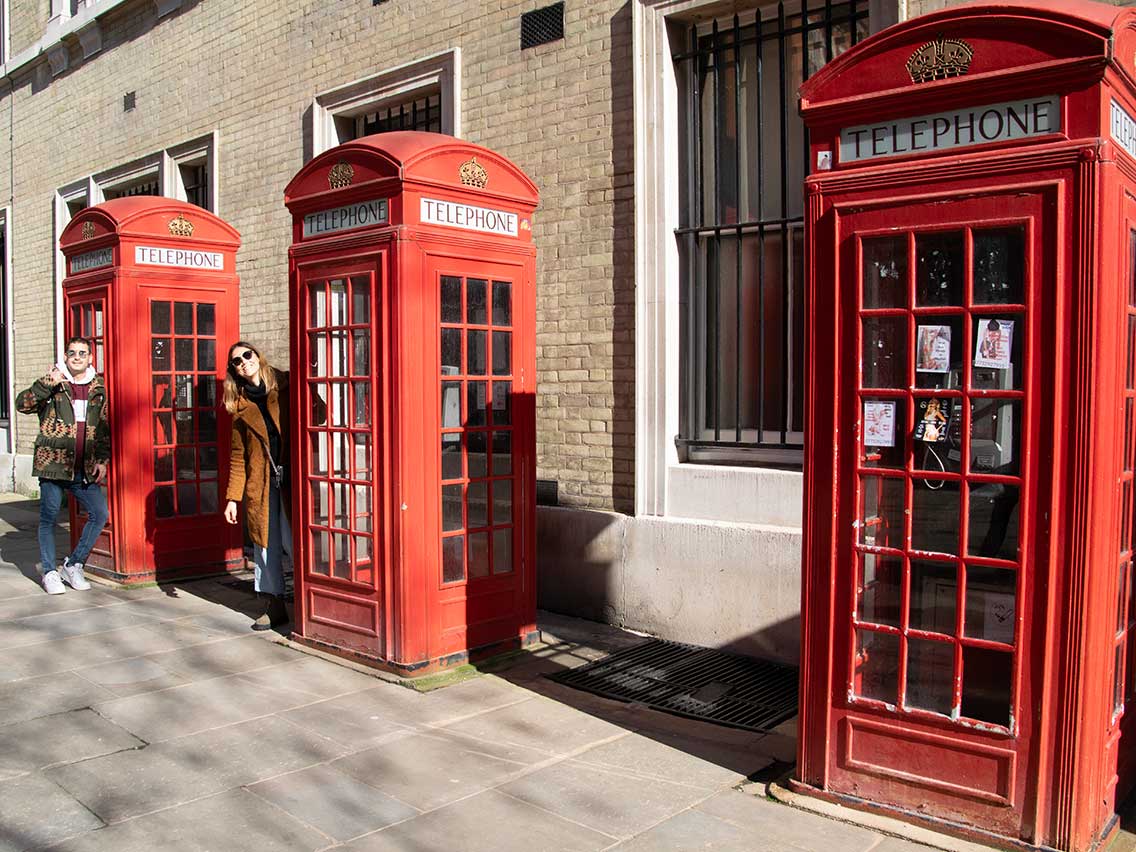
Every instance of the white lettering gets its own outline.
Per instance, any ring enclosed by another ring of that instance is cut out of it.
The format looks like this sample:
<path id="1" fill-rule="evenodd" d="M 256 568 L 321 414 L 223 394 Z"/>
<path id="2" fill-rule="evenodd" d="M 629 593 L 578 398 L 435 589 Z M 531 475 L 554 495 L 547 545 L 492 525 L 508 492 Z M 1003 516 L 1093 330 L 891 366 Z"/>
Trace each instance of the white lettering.
<path id="1" fill-rule="evenodd" d="M 146 246 L 135 246 L 135 263 L 141 265 L 150 265 L 222 271 L 224 267 L 224 257 L 222 253 L 216 252 Z"/>
<path id="2" fill-rule="evenodd" d="M 518 236 L 518 218 L 517 214 L 506 211 L 426 198 L 422 198 L 420 205 L 421 222 L 514 237 Z"/>

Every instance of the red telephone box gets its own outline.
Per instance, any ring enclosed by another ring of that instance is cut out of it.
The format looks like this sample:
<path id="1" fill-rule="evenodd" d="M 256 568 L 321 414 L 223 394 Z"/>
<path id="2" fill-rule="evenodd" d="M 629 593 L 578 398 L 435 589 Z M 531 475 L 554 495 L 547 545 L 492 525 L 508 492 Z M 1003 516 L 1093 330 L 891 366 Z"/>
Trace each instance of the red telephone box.
<path id="1" fill-rule="evenodd" d="M 298 641 L 405 674 L 463 662 L 470 653 L 527 642 L 535 633 L 535 254 L 530 228 L 538 190 L 519 168 L 497 153 L 441 134 L 392 131 L 346 143 L 311 160 L 288 185 L 284 198 L 294 218 L 290 265 L 293 390 L 293 517 Z"/>
<path id="2" fill-rule="evenodd" d="M 1136 780 L 1136 586 L 1132 577 L 1136 435 L 1136 11 L 1076 0 L 1003 3 L 957 6 L 888 29 L 845 52 L 801 87 L 802 111 L 811 133 L 811 176 L 807 179 L 809 374 L 801 727 L 796 786 L 804 791 L 992 840 L 1085 851 L 1116 827 L 1116 804 Z"/>
<path id="3" fill-rule="evenodd" d="M 219 398 L 226 346 L 239 335 L 239 304 L 235 257 L 241 238 L 231 226 L 205 210 L 177 200 L 157 197 L 133 197 L 113 200 L 83 210 L 72 219 L 59 239 L 69 272 L 63 283 L 66 335 L 79 334 L 93 339 L 96 369 L 105 376 L 112 433 L 112 457 L 106 491 L 111 519 L 87 561 L 89 571 L 120 582 L 134 584 L 212 574 L 242 566 L 240 531 L 224 522 L 222 500 L 228 467 L 228 424 Z M 76 541 L 84 521 L 72 510 L 71 538 Z"/>

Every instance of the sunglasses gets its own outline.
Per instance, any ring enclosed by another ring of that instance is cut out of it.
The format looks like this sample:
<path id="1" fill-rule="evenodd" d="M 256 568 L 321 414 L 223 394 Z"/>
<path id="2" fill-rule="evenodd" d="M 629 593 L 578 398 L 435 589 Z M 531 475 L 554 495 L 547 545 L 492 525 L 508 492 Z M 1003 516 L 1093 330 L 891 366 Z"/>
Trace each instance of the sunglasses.
<path id="1" fill-rule="evenodd" d="M 239 366 L 242 362 L 242 360 L 247 361 L 251 361 L 256 354 L 251 350 L 246 349 L 246 350 L 238 355 L 231 358 L 230 361 L 231 366 L 235 368 Z"/>
<path id="2" fill-rule="evenodd" d="M 68 358 L 75 357 L 89 357 L 90 354 L 89 351 L 83 350 L 75 350 L 71 349 L 66 351 L 66 355 Z"/>

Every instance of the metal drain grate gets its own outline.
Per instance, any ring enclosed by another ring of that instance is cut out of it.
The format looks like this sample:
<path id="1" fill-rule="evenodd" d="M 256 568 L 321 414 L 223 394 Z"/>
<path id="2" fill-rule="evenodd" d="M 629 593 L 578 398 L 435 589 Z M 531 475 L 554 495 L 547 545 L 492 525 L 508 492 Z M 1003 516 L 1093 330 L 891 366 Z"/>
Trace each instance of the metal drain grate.
<path id="1" fill-rule="evenodd" d="M 661 640 L 653 640 L 575 669 L 550 675 L 551 679 L 568 686 L 623 701 L 642 703 L 655 709 L 731 727 L 766 733 L 797 714 L 798 672 L 796 668 L 712 649 Z"/>

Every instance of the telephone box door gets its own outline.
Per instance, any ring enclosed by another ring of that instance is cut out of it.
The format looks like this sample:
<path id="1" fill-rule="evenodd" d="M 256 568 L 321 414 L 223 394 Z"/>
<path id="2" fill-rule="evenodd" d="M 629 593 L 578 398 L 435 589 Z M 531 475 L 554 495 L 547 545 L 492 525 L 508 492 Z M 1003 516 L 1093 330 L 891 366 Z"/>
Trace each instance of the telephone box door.
<path id="1" fill-rule="evenodd" d="M 860 366 L 841 375 L 841 457 L 856 458 L 855 474 L 841 481 L 836 612 L 850 616 L 837 631 L 832 688 L 835 699 L 829 772 L 836 786 L 862 797 L 1014 834 L 1030 830 L 1027 802 L 1036 761 L 1032 739 L 1044 637 L 1031 614 L 1047 562 L 1047 542 L 1037 509 L 1047 498 L 1039 421 L 1052 400 L 1052 311 L 1041 301 L 1055 272 L 1054 201 L 1048 189 L 933 203 L 861 205 L 839 214 L 842 316 L 856 319 L 842 328 L 841 363 Z"/>

